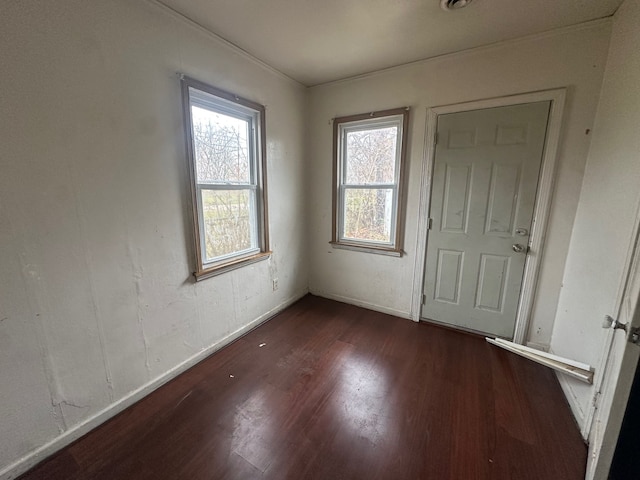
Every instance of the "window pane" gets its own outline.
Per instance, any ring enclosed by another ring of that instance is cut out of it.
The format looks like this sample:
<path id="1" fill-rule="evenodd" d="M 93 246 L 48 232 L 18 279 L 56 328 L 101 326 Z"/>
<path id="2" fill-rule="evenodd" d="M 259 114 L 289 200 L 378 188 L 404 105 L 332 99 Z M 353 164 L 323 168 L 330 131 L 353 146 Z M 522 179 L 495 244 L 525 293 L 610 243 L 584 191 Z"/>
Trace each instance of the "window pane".
<path id="1" fill-rule="evenodd" d="M 396 149 L 398 126 L 356 131 L 347 131 L 346 136 L 346 184 L 387 184 L 394 183 L 395 179 Z"/>
<path id="2" fill-rule="evenodd" d="M 205 258 L 208 263 L 217 257 L 227 255 L 257 247 L 257 242 L 255 229 L 251 223 L 255 210 L 255 192 L 251 190 L 206 190 L 201 190 L 202 204 Z"/>
<path id="3" fill-rule="evenodd" d="M 390 243 L 391 224 L 393 208 L 393 189 L 352 189 L 346 188 L 344 192 L 344 238 L 384 242 Z"/>
<path id="4" fill-rule="evenodd" d="M 248 121 L 244 120 L 196 106 L 192 106 L 192 116 L 196 171 L 198 183 L 226 183 L 231 182 L 250 183 L 250 154 L 249 133 L 250 125 Z"/>

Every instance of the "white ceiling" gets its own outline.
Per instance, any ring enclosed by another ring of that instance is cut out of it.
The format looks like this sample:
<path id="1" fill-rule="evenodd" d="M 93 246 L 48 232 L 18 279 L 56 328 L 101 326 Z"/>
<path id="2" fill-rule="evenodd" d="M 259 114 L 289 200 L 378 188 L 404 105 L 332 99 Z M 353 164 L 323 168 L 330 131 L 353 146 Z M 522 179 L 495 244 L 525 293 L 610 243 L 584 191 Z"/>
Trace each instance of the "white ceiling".
<path id="1" fill-rule="evenodd" d="M 554 29 L 612 15 L 623 0 L 475 0 L 468 8 L 447 13 L 439 7 L 440 0 L 158 0 L 166 5 L 241 48 L 269 65 L 304 84 L 310 86 L 431 57 Z"/>

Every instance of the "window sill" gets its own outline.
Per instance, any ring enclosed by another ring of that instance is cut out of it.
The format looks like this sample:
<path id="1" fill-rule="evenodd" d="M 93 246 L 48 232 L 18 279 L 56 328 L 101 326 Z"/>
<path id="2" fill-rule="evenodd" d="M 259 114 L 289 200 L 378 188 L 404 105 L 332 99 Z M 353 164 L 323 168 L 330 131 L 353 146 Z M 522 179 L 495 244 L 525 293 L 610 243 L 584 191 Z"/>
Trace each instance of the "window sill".
<path id="1" fill-rule="evenodd" d="M 198 271 L 193 274 L 196 280 L 199 281 L 231 271 L 260 261 L 268 259 L 271 255 L 271 250 L 266 252 L 262 252 L 238 259 L 219 265 L 207 268 L 201 271 Z"/>
<path id="2" fill-rule="evenodd" d="M 329 242 L 333 248 L 356 251 L 375 254 L 391 256 L 398 257 L 402 257 L 404 253 L 401 249 L 397 249 L 390 247 L 380 247 L 376 246 L 332 241 L 333 242 Z"/>

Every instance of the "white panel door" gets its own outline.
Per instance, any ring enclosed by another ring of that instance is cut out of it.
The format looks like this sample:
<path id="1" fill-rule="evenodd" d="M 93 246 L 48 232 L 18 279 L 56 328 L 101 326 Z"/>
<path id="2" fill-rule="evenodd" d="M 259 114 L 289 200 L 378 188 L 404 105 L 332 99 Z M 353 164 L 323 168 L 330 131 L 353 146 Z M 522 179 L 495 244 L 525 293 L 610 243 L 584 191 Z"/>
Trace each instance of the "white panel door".
<path id="1" fill-rule="evenodd" d="M 428 235 L 422 318 L 496 336 L 511 338 L 513 333 L 533 215 L 538 180 L 544 145 L 550 101 L 442 115 L 438 116 L 437 139 L 431 197 L 431 228 Z"/>

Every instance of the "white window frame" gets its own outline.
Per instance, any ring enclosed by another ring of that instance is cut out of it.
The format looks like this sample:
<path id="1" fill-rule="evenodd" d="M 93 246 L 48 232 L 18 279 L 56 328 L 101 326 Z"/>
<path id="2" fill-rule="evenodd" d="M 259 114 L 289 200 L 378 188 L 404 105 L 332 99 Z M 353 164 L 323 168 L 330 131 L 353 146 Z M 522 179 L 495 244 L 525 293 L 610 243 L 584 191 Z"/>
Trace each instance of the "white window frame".
<path id="1" fill-rule="evenodd" d="M 402 256 L 403 252 L 404 220 L 404 183 L 409 115 L 409 107 L 335 118 L 333 123 L 334 129 L 334 173 L 332 242 L 333 247 L 397 256 Z M 346 177 L 346 136 L 351 132 L 379 129 L 387 127 L 397 127 L 394 179 L 393 183 L 376 183 L 362 184 L 348 183 Z M 357 189 L 392 190 L 392 199 L 390 229 L 390 238 L 389 242 L 347 237 L 344 231 L 346 191 Z"/>
<path id="2" fill-rule="evenodd" d="M 195 246 L 195 279 L 200 280 L 267 258 L 270 254 L 268 243 L 267 201 L 265 145 L 265 106 L 183 75 L 181 79 L 185 125 L 185 133 L 192 201 L 192 210 Z M 240 119 L 247 122 L 249 126 L 249 151 L 250 177 L 248 182 L 198 182 L 193 129 L 192 106 Z M 204 190 L 215 191 L 244 190 L 249 192 L 250 201 L 250 223 L 252 243 L 250 248 L 207 259 L 206 249 L 202 195 Z"/>

